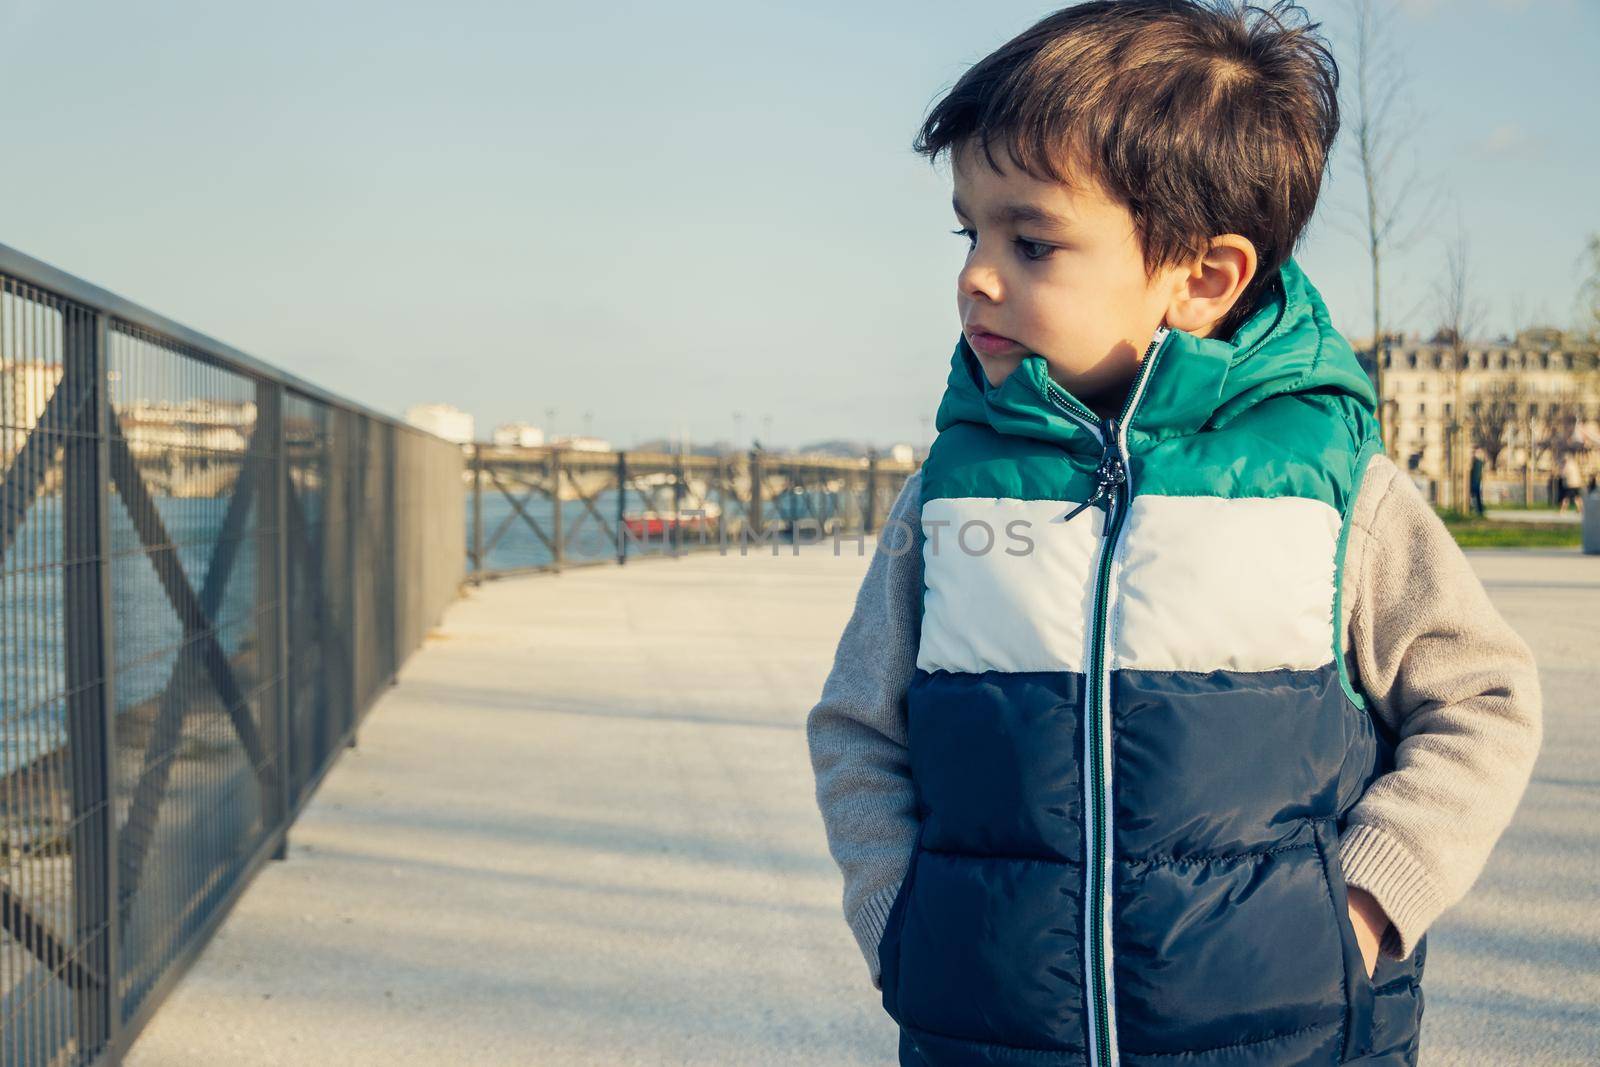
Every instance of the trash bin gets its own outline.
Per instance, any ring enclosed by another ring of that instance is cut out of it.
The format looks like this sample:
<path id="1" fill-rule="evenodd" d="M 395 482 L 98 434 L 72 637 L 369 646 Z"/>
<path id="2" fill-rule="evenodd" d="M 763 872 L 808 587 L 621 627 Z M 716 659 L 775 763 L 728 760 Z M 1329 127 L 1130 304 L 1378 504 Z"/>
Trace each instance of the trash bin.
<path id="1" fill-rule="evenodd" d="M 1582 550 L 1584 554 L 1600 555 L 1600 490 L 1590 490 L 1585 495 L 1582 522 Z"/>

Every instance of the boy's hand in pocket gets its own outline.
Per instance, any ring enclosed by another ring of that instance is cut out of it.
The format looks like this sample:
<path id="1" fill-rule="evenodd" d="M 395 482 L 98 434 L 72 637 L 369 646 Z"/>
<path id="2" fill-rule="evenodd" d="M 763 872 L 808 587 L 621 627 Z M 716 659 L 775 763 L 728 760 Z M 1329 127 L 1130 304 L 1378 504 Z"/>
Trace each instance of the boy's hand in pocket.
<path id="1" fill-rule="evenodd" d="M 1375 899 L 1366 890 L 1350 885 L 1347 889 L 1349 913 L 1357 938 L 1367 975 L 1370 979 L 1374 973 L 1382 936 L 1388 925 L 1387 917 Z"/>

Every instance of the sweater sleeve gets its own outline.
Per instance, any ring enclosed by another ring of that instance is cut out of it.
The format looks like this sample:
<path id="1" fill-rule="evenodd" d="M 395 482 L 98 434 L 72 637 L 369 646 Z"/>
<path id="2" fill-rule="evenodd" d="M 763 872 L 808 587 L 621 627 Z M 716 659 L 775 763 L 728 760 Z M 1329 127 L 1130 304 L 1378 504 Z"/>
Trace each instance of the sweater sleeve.
<path id="1" fill-rule="evenodd" d="M 829 850 L 843 875 L 843 914 L 867 961 L 872 984 L 881 989 L 877 948 L 892 903 L 909 865 L 918 826 L 905 723 L 905 695 L 914 671 L 919 644 L 923 545 L 919 504 L 920 472 L 911 474 L 889 512 L 818 700 L 806 717 L 806 733 Z"/>
<path id="2" fill-rule="evenodd" d="M 1541 684 L 1532 650 L 1496 610 L 1463 552 L 1418 490 L 1386 456 L 1372 458 L 1357 496 L 1349 548 L 1360 552 L 1346 559 L 1349 657 L 1374 710 L 1398 737 L 1394 768 L 1373 781 L 1351 811 L 1340 844 L 1346 882 L 1370 892 L 1390 920 L 1380 949 L 1392 958 L 1406 959 L 1436 916 L 1465 896 L 1508 824 L 1529 780 L 1542 735 Z"/>

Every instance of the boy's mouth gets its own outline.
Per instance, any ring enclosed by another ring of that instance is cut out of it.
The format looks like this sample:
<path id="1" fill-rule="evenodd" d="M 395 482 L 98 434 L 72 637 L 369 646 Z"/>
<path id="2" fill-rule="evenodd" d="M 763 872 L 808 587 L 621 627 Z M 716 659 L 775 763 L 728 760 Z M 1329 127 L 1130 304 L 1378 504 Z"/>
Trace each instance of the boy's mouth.
<path id="1" fill-rule="evenodd" d="M 1023 346 L 1016 340 L 975 327 L 968 327 L 966 332 L 969 345 L 979 354 L 992 357 L 1006 354 Z"/>

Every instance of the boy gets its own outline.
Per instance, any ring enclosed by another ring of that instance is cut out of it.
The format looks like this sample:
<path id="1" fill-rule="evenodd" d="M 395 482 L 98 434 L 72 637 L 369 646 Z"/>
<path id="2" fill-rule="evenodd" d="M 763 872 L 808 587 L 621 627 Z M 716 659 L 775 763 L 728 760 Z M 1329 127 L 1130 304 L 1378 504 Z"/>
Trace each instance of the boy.
<path id="1" fill-rule="evenodd" d="M 843 911 L 900 1033 L 900 1064 L 1415 1064 L 1426 927 L 1469 888 L 1522 795 L 1540 742 L 1540 686 L 1530 649 L 1502 620 L 1445 528 L 1381 450 L 1372 386 L 1291 253 L 1312 212 L 1337 125 L 1337 67 L 1310 23 L 1217 0 L 1129 0 L 1081 4 L 1049 16 L 974 66 L 927 116 L 916 149 L 951 159 L 956 217 L 970 248 L 956 285 L 962 327 L 928 458 L 897 498 L 806 731 L 830 850 L 845 876 Z"/>

